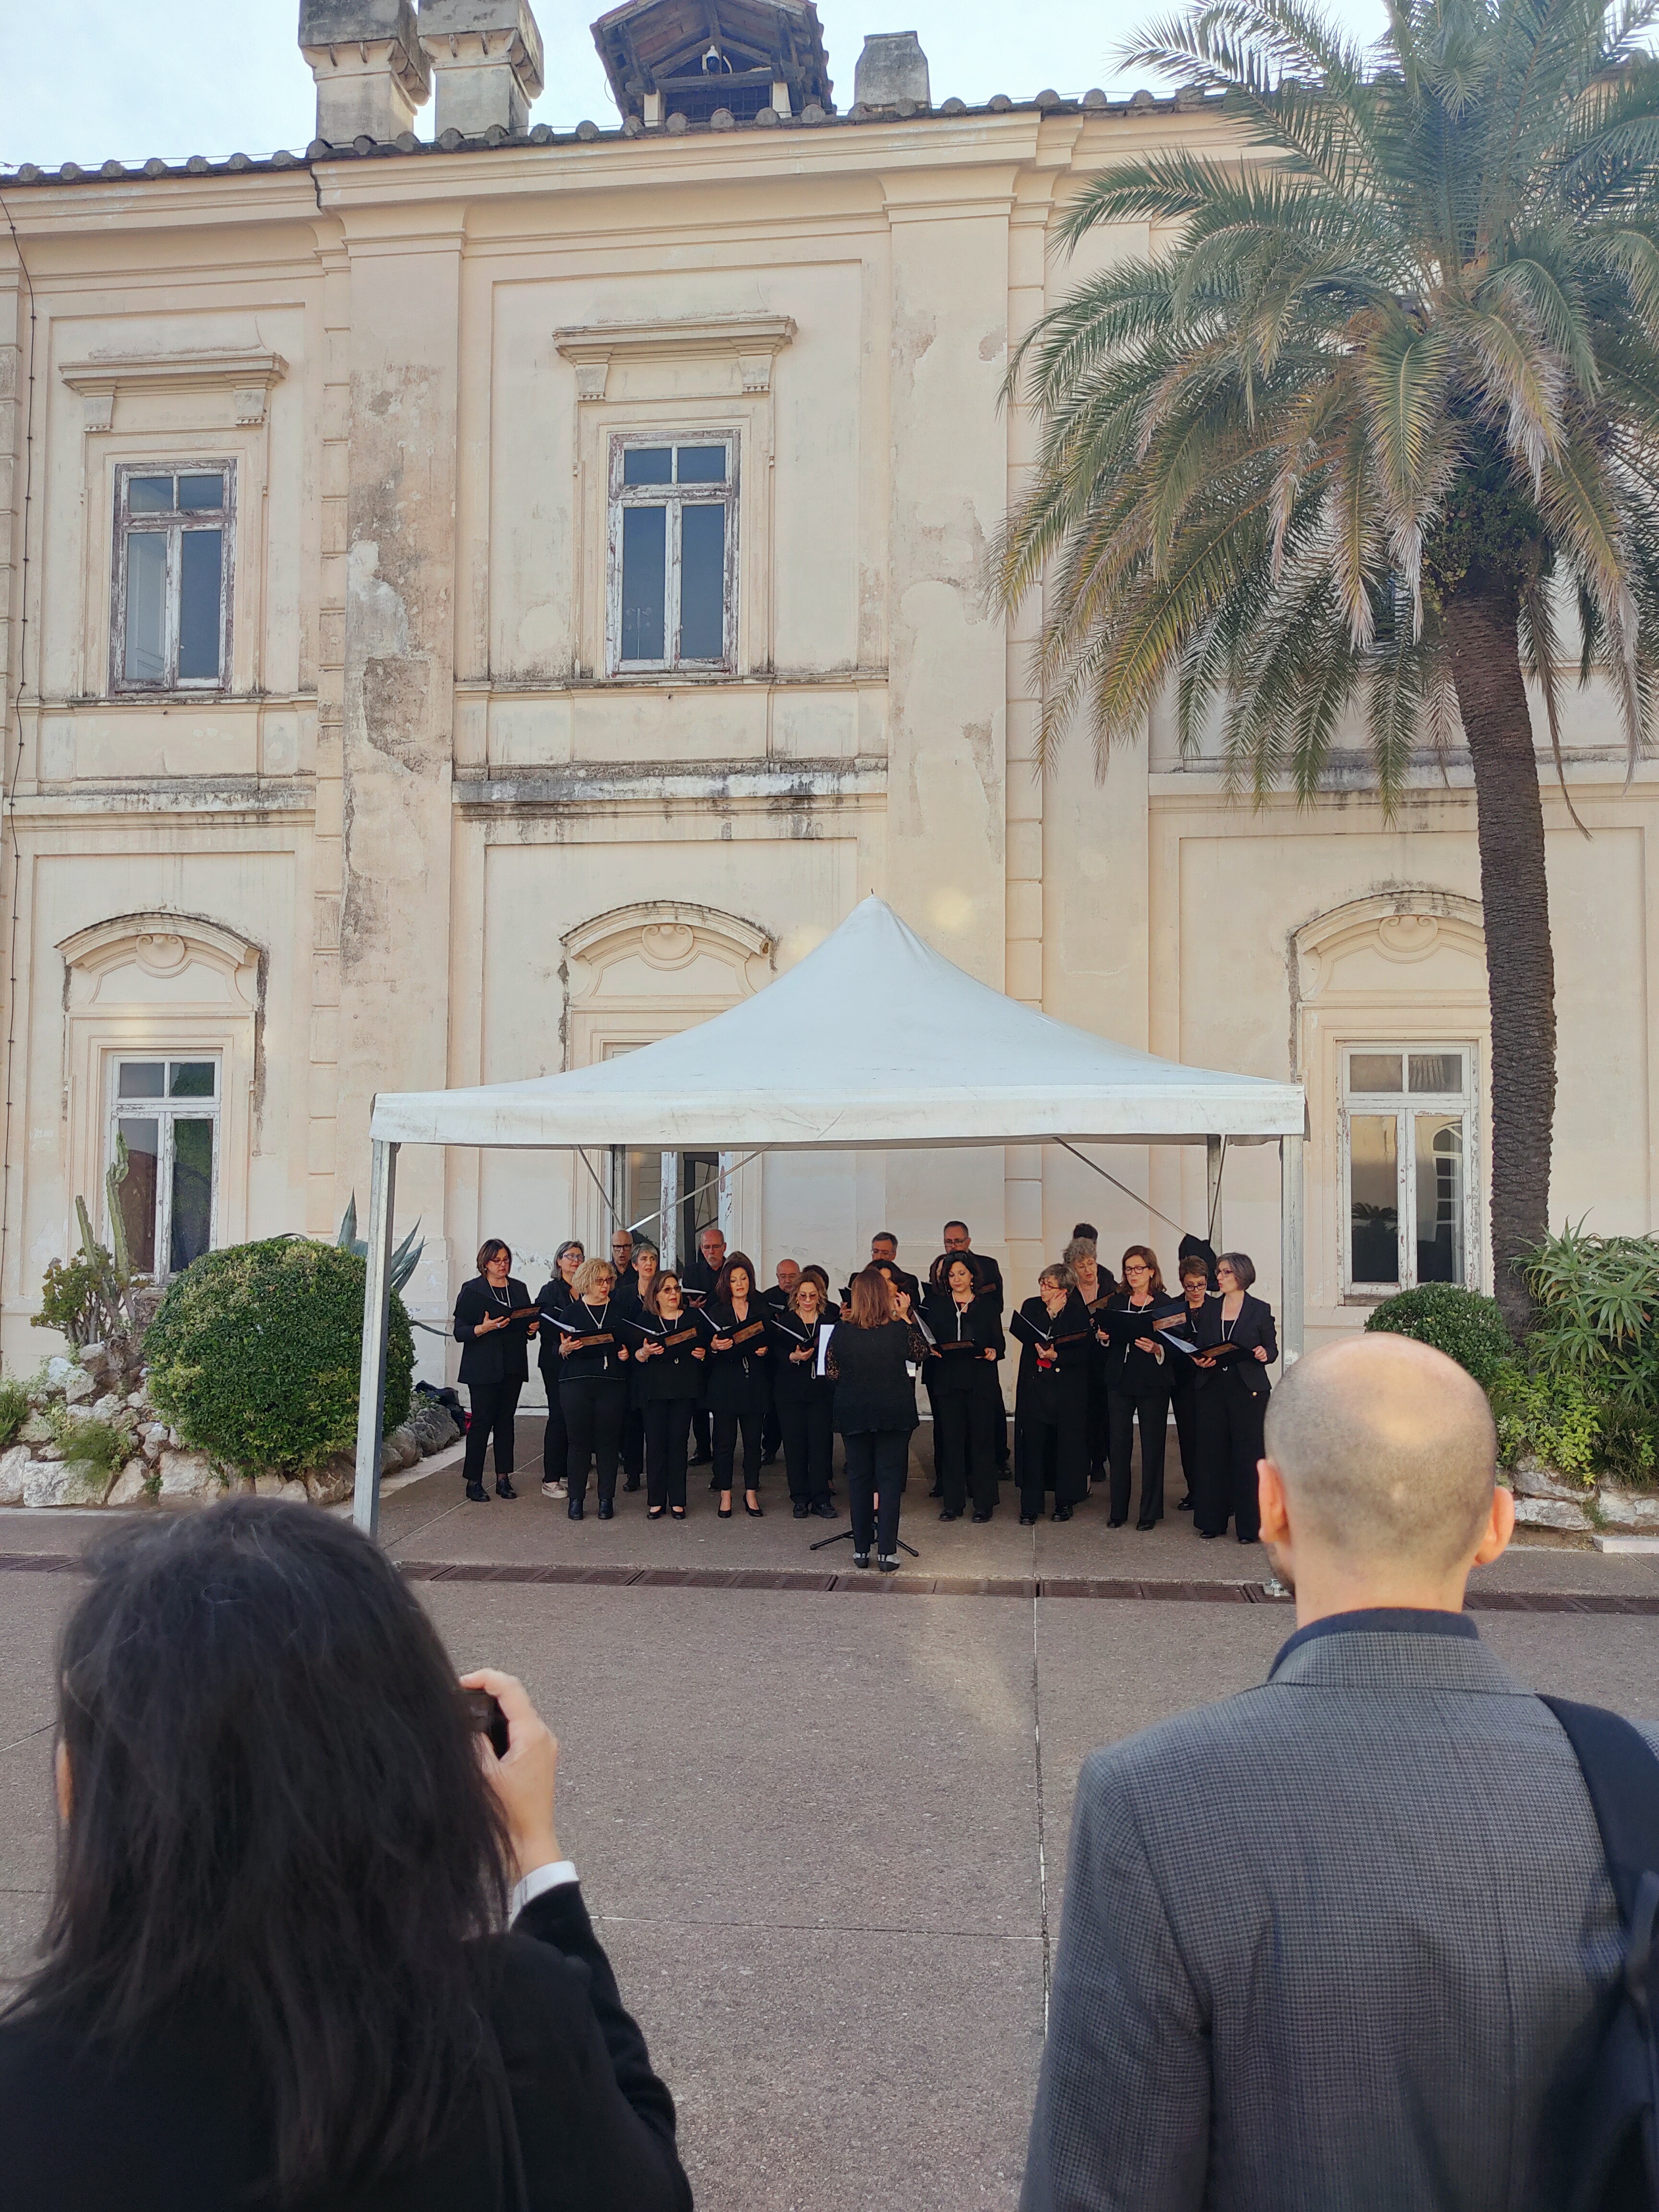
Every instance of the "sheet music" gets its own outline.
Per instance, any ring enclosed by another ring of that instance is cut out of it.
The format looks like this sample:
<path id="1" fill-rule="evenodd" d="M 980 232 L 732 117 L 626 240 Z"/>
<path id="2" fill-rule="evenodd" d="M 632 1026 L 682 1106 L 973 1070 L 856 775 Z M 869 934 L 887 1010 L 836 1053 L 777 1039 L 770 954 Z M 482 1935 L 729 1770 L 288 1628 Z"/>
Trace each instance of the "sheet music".
<path id="1" fill-rule="evenodd" d="M 834 1324 L 823 1322 L 818 1328 L 817 1354 L 814 1370 L 815 1375 L 821 1378 L 827 1376 L 827 1360 Z"/>

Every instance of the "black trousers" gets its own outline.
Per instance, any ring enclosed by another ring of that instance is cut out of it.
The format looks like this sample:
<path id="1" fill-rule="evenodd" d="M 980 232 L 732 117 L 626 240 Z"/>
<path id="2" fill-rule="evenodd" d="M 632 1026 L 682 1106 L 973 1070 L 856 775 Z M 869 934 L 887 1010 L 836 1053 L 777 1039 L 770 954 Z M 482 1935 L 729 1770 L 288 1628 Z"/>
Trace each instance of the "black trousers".
<path id="1" fill-rule="evenodd" d="M 1087 1450 L 1091 1478 L 1104 1468 L 1111 1450 L 1109 1393 L 1107 1387 L 1105 1353 L 1097 1349 L 1089 1366 L 1088 1377 Z M 1118 1509 L 1115 1504 L 1111 1510 L 1115 1516 Z"/>
<path id="2" fill-rule="evenodd" d="M 1017 1455 L 1022 1518 L 1040 1519 L 1043 1512 L 1045 1492 L 1053 1489 L 1056 1506 L 1079 1504 L 1087 1495 L 1086 1400 L 1080 1398 L 1073 1404 L 1062 1403 L 1057 1418 L 1051 1420 L 1030 1413 L 1020 1420 Z"/>
<path id="3" fill-rule="evenodd" d="M 997 1504 L 998 1483 L 993 1425 L 994 1410 L 977 1374 L 968 1389 L 951 1389 L 941 1383 L 934 1396 L 933 1452 L 945 1511 L 960 1514 L 970 1492 L 975 1510 L 990 1512 Z"/>
<path id="4" fill-rule="evenodd" d="M 1194 1525 L 1204 1533 L 1223 1534 L 1231 1517 L 1241 1539 L 1260 1536 L 1257 1463 L 1262 1455 L 1266 1395 L 1257 1395 L 1224 1370 L 1209 1377 L 1198 1394 L 1197 1431 L 1199 1480 L 1194 1484 Z"/>
<path id="5" fill-rule="evenodd" d="M 812 1503 L 828 1499 L 833 1449 L 833 1406 L 827 1392 L 795 1398 L 781 1396 L 774 1401 L 776 1419 L 780 1423 L 789 1493 L 793 1501 Z"/>
<path id="6" fill-rule="evenodd" d="M 622 1379 L 594 1378 L 568 1381 L 561 1386 L 561 1401 L 568 1440 L 567 1471 L 570 1502 L 580 1504 L 586 1500 L 589 1461 L 595 1462 L 599 1499 L 603 1503 L 614 1499 L 621 1436 L 627 1410 L 627 1382 Z"/>
<path id="7" fill-rule="evenodd" d="M 500 1383 L 477 1383 L 469 1385 L 471 1419 L 465 1440 L 464 1466 L 465 1482 L 470 1486 L 481 1482 L 486 1448 L 493 1438 L 495 1471 L 498 1480 L 512 1474 L 514 1465 L 514 1420 L 522 1382 L 517 1379 Z"/>
<path id="8" fill-rule="evenodd" d="M 762 1455 L 761 1434 L 765 1407 L 763 1401 L 752 1401 L 740 1411 L 712 1411 L 712 1445 L 714 1465 L 714 1487 L 722 1492 L 732 1489 L 738 1437 L 741 1431 L 743 1445 L 744 1488 L 747 1491 L 758 1491 Z"/>
<path id="9" fill-rule="evenodd" d="M 762 1431 L 762 1452 L 763 1460 L 775 1460 L 781 1444 L 783 1433 L 781 1408 L 775 1385 L 769 1391 Z"/>
<path id="10" fill-rule="evenodd" d="M 895 1557 L 903 1489 L 907 1480 L 910 1431 L 898 1430 L 859 1431 L 842 1437 L 854 1552 L 867 1554 L 875 1539 L 880 1556 Z"/>
<path id="11" fill-rule="evenodd" d="M 701 1404 L 694 1404 L 692 1418 L 692 1433 L 696 1456 L 700 1460 L 707 1461 L 711 1455 L 711 1415 L 708 1407 Z"/>
<path id="12" fill-rule="evenodd" d="M 696 1401 L 689 1397 L 647 1401 L 642 1417 L 648 1505 L 653 1508 L 673 1506 L 684 1509 L 686 1504 L 686 1468 L 690 1419 Z"/>
<path id="13" fill-rule="evenodd" d="M 1139 1523 L 1147 1525 L 1164 1517 L 1164 1474 L 1170 1399 L 1168 1392 L 1133 1392 L 1112 1390 L 1108 1396 L 1108 1428 L 1110 1473 L 1110 1516 L 1114 1522 L 1127 1520 L 1131 1492 L 1133 1429 L 1137 1415 L 1139 1419 L 1141 1462 Z"/>
<path id="14" fill-rule="evenodd" d="M 565 1480 L 568 1474 L 568 1440 L 562 1406 L 560 1382 L 556 1374 L 550 1375 L 544 1368 L 544 1377 L 548 1400 L 548 1412 L 543 1442 L 543 1481 Z"/>
<path id="15" fill-rule="evenodd" d="M 624 1475 L 630 1480 L 636 1481 L 645 1468 L 645 1444 L 643 1413 L 640 1407 L 630 1404 L 625 1414 L 620 1447 L 621 1463 Z"/>
<path id="16" fill-rule="evenodd" d="M 1187 1386 L 1172 1392 L 1170 1402 L 1176 1422 L 1182 1473 L 1188 1498 L 1195 1492 L 1198 1455 L 1197 1437 L 1197 1390 L 1190 1382 Z"/>

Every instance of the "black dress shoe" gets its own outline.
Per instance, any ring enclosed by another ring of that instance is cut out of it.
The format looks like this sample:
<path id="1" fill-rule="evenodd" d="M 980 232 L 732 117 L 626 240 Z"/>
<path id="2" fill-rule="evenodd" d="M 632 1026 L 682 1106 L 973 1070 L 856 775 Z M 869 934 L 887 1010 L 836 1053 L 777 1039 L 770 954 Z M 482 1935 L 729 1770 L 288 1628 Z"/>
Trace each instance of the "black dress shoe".
<path id="1" fill-rule="evenodd" d="M 935 1483 L 927 1494 L 930 1498 L 934 1498 L 943 1497 L 942 1485 Z"/>
<path id="2" fill-rule="evenodd" d="M 1127 1515 L 1121 1516 L 1113 1516 L 1109 1519 L 1109 1527 L 1114 1528 L 1123 1527 L 1127 1522 Z"/>
<path id="3" fill-rule="evenodd" d="M 1146 1519 L 1137 1520 L 1136 1526 L 1138 1530 L 1143 1532 L 1151 1530 L 1157 1525 L 1153 1520 Z"/>
<path id="4" fill-rule="evenodd" d="M 866 1552 L 855 1552 L 853 1556 L 855 1568 L 866 1571 L 870 1565 L 870 1553 Z"/>
<path id="5" fill-rule="evenodd" d="M 470 1502 L 489 1502 L 488 1494 L 481 1482 L 475 1482 L 465 1485 L 465 1498 Z"/>
<path id="6" fill-rule="evenodd" d="M 989 1522 L 994 1516 L 989 1510 L 975 1510 L 971 1516 L 972 1522 L 975 1524 L 982 1524 Z"/>
<path id="7" fill-rule="evenodd" d="M 1200 1529 L 1196 1532 L 1201 1539 L 1206 1540 L 1214 1540 L 1225 1532 L 1218 1530 Z"/>
<path id="8" fill-rule="evenodd" d="M 496 1480 L 495 1486 L 496 1496 L 507 1500 L 515 1500 L 519 1496 L 509 1477 L 501 1477 Z"/>
<path id="9" fill-rule="evenodd" d="M 1057 1506 L 1051 1517 L 1054 1522 L 1068 1522 L 1073 1517 L 1073 1509 L 1069 1504 Z"/>
<path id="10" fill-rule="evenodd" d="M 1259 1542 L 1259 1537 L 1251 1534 L 1241 1534 L 1237 1537 L 1237 1541 L 1243 1545 L 1252 1545 Z"/>
<path id="11" fill-rule="evenodd" d="M 1194 1510 L 1194 1500 L 1189 1493 L 1179 1502 L 1177 1510 L 1182 1511 L 1189 1511 Z"/>
<path id="12" fill-rule="evenodd" d="M 731 1505 L 728 1504 L 717 1508 L 717 1517 L 728 1519 L 732 1517 L 732 1510 Z"/>
<path id="13" fill-rule="evenodd" d="M 803 1500 L 795 1500 L 792 1507 L 793 1518 L 800 1519 L 808 1517 L 810 1510 L 806 1502 Z"/>
<path id="14" fill-rule="evenodd" d="M 839 1518 L 836 1510 L 829 1498 L 825 1498 L 813 1502 L 809 1510 L 814 1517 L 834 1519 Z"/>
<path id="15" fill-rule="evenodd" d="M 896 1556 L 878 1556 L 877 1563 L 878 1571 L 884 1573 L 891 1573 L 898 1571 L 900 1562 Z"/>
<path id="16" fill-rule="evenodd" d="M 623 1486 L 625 1492 L 636 1492 L 641 1487 L 641 1478 L 637 1475 L 631 1475 L 625 1478 Z"/>
<path id="17" fill-rule="evenodd" d="M 960 1518 L 959 1512 L 945 1510 L 940 1512 L 938 1517 L 941 1522 L 953 1522 Z"/>
<path id="18" fill-rule="evenodd" d="M 761 1462 L 762 1468 L 777 1464 L 778 1459 L 778 1454 L 774 1452 L 763 1455 Z"/>
<path id="19" fill-rule="evenodd" d="M 582 1503 L 573 1498 L 568 1504 L 568 1517 L 574 1521 L 580 1521 L 585 1517 L 585 1510 Z"/>
<path id="20" fill-rule="evenodd" d="M 694 1455 L 687 1464 L 693 1466 L 699 1466 L 706 1464 L 712 1464 L 712 1453 L 700 1452 Z"/>
<path id="21" fill-rule="evenodd" d="M 1034 1527 L 1036 1523 L 1036 1516 L 1022 1514 L 1019 1519 L 1019 1525 L 1024 1528 Z"/>
<path id="22" fill-rule="evenodd" d="M 613 1499 L 602 1498 L 598 1507 L 598 1518 L 603 1521 L 612 1520 L 615 1516 L 615 1510 Z"/>
<path id="23" fill-rule="evenodd" d="M 763 1517 L 763 1508 L 758 1505 L 750 1505 L 745 1497 L 744 1503 L 744 1510 L 746 1515 L 751 1517 Z"/>

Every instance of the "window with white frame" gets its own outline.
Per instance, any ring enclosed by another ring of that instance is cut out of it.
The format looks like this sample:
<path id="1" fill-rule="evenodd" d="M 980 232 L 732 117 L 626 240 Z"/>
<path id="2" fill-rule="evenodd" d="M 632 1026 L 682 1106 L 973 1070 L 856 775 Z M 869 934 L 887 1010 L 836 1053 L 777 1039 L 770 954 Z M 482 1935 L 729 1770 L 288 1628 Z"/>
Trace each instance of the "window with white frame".
<path id="1" fill-rule="evenodd" d="M 124 464 L 117 471 L 112 623 L 112 686 L 117 692 L 218 690 L 228 680 L 234 502 L 234 464 L 228 461 L 165 468 Z"/>
<path id="2" fill-rule="evenodd" d="M 644 434 L 612 436 L 610 448 L 607 628 L 607 654 L 610 671 L 727 671 L 734 665 L 736 641 L 738 434 L 709 433 L 678 441 Z"/>
<path id="3" fill-rule="evenodd" d="M 1480 1182 L 1474 1158 L 1475 1056 L 1473 1046 L 1367 1044 L 1345 1049 L 1342 1123 L 1346 1214 L 1346 1288 L 1352 1293 L 1381 1295 L 1432 1281 L 1474 1286 L 1477 1278 L 1474 1206 Z"/>
<path id="4" fill-rule="evenodd" d="M 218 1057 L 121 1057 L 112 1061 L 107 1161 L 118 1173 L 115 1195 L 125 1235 L 130 1266 L 137 1272 L 165 1277 L 182 1271 L 212 1246 L 218 1184 L 222 1079 Z"/>

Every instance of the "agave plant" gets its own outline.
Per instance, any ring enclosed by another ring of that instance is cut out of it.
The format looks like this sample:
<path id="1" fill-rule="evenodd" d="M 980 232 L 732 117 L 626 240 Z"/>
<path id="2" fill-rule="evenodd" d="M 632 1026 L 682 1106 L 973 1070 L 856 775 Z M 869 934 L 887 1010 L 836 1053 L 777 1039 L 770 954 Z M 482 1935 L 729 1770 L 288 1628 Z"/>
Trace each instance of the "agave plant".
<path id="1" fill-rule="evenodd" d="M 399 1294 L 409 1282 L 419 1263 L 423 1249 L 423 1240 L 418 1242 L 420 1225 L 419 1221 L 392 1252 L 390 1266 L 390 1289 Z M 342 1219 L 336 1245 L 367 1261 L 368 1250 L 367 1241 L 358 1238 L 356 1209 L 354 1190 Z"/>
<path id="2" fill-rule="evenodd" d="M 1467 742 L 1476 797 L 1492 1029 L 1492 1232 L 1500 1303 L 1517 1334 L 1528 1306 L 1520 1255 L 1546 1233 L 1555 1081 L 1554 995 L 1540 793 L 1527 684 L 1535 684 L 1559 763 L 1563 656 L 1606 683 L 1613 722 L 1632 761 L 1649 731 L 1659 668 L 1659 69 L 1643 46 L 1655 9 L 1583 0 L 1391 0 L 1385 37 L 1362 51 L 1300 0 L 1224 0 L 1150 27 L 1128 58 L 1224 100 L 1241 138 L 1227 158 L 1171 152 L 1111 167 L 1085 188 L 1060 227 L 1069 246 L 1103 222 L 1168 226 L 1178 242 L 1151 257 L 1118 260 L 1047 313 L 1017 352 L 1009 387 L 1033 402 L 1043 427 L 1040 463 L 1000 541 L 999 591 L 1010 609 L 1047 576 L 1039 657 L 1046 749 L 1081 711 L 1092 721 L 1101 761 L 1173 686 L 1185 748 L 1218 715 L 1231 780 L 1261 796 L 1285 781 L 1311 801 L 1346 718 L 1362 722 L 1385 807 L 1396 800 L 1418 750 Z"/>

